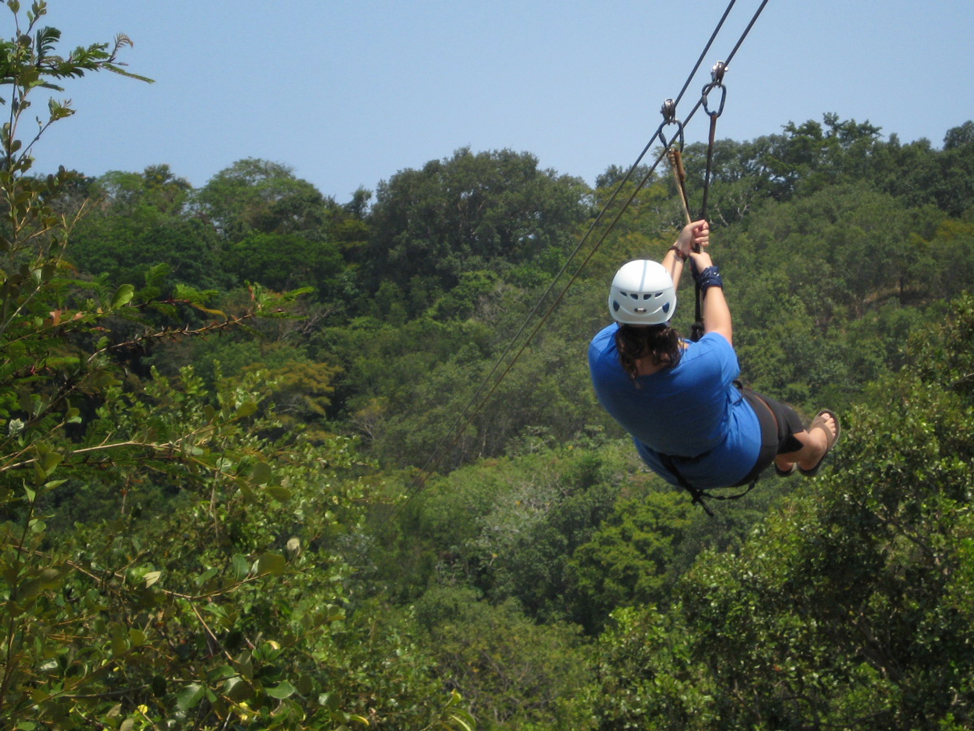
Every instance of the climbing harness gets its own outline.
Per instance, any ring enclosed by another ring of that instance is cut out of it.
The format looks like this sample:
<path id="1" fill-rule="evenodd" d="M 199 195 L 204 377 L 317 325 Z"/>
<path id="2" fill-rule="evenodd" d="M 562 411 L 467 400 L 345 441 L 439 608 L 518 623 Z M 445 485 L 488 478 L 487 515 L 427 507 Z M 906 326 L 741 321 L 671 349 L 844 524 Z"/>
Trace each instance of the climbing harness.
<path id="1" fill-rule="evenodd" d="M 761 447 L 754 468 L 731 488 L 745 488 L 737 493 L 726 495 L 715 494 L 690 484 L 679 470 L 678 463 L 689 464 L 704 458 L 709 452 L 704 453 L 691 458 L 684 458 L 658 453 L 658 456 L 666 469 L 675 477 L 681 487 L 689 493 L 693 503 L 700 505 L 711 518 L 714 514 L 704 500 L 705 498 L 722 501 L 740 499 L 750 492 L 756 485 L 759 477 L 773 462 L 778 450 L 778 422 L 773 410 L 760 395 L 738 380 L 734 384 L 740 393 L 742 398 L 750 404 L 758 419 L 761 433 Z"/>

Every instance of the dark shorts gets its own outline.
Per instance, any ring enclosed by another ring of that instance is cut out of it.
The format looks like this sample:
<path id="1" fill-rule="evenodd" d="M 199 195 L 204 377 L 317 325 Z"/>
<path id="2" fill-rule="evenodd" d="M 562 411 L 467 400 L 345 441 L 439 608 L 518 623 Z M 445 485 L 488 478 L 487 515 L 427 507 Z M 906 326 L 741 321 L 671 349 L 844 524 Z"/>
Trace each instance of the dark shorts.
<path id="1" fill-rule="evenodd" d="M 776 455 L 794 452 L 801 449 L 802 444 L 794 435 L 805 430 L 801 418 L 793 409 L 770 398 L 755 392 L 745 387 L 739 387 L 745 399 L 750 403 L 758 418 L 762 433 L 762 447 L 754 469 L 737 485 L 744 485 L 751 482 L 772 463 Z"/>

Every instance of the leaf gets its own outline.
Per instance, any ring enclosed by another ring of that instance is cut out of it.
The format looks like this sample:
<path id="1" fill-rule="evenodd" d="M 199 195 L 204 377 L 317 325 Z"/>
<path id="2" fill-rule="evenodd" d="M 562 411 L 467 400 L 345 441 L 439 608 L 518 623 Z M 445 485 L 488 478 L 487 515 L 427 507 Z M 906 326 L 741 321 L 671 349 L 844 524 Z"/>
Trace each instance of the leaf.
<path id="1" fill-rule="evenodd" d="M 230 700 L 239 703 L 249 700 L 253 695 L 253 689 L 249 682 L 238 676 L 227 679 L 225 685 L 224 692 Z"/>
<path id="2" fill-rule="evenodd" d="M 277 575 L 281 574 L 285 571 L 287 562 L 283 555 L 275 553 L 265 553 L 259 559 L 257 565 L 257 572 L 260 574 L 273 574 Z"/>
<path id="3" fill-rule="evenodd" d="M 46 568 L 40 572 L 39 576 L 31 580 L 25 582 L 18 588 L 17 597 L 20 600 L 32 598 L 42 591 L 55 588 L 69 571 L 64 568 Z"/>
<path id="4" fill-rule="evenodd" d="M 279 485 L 268 485 L 265 489 L 266 492 L 277 501 L 282 502 L 289 500 L 292 494 L 291 491 L 284 487 Z"/>
<path id="5" fill-rule="evenodd" d="M 260 462 L 254 466 L 250 476 L 252 482 L 257 485 L 262 485 L 267 483 L 272 476 L 273 472 L 271 467 L 266 462 Z"/>
<path id="6" fill-rule="evenodd" d="M 211 567 L 198 576 L 196 579 L 197 586 L 201 587 L 204 585 L 219 573 L 219 569 L 215 567 Z"/>
<path id="7" fill-rule="evenodd" d="M 247 401 L 240 405 L 235 412 L 235 418 L 245 418 L 252 415 L 257 411 L 258 407 L 257 403 L 253 401 Z"/>
<path id="8" fill-rule="evenodd" d="M 124 655 L 130 648 L 129 639 L 127 634 L 122 626 L 115 623 L 112 627 L 112 650 L 115 655 Z"/>
<path id="9" fill-rule="evenodd" d="M 103 67 L 112 72 L 129 78 L 147 83 L 155 83 L 153 79 L 129 72 L 114 64 L 106 63 Z"/>
<path id="10" fill-rule="evenodd" d="M 177 706 L 184 712 L 192 709 L 202 700 L 205 694 L 205 689 L 198 684 L 194 683 L 182 689 L 177 695 Z"/>
<path id="11" fill-rule="evenodd" d="M 473 731 L 474 727 L 472 724 L 473 720 L 471 716 L 465 714 L 462 716 L 455 712 L 449 714 L 450 721 L 464 731 Z"/>
<path id="12" fill-rule="evenodd" d="M 253 680 L 253 666 L 250 653 L 245 651 L 232 660 L 232 665 L 243 678 L 247 680 Z"/>
<path id="13" fill-rule="evenodd" d="M 246 556 L 239 554 L 237 554 L 232 557 L 232 564 L 234 572 L 234 575 L 237 581 L 243 581 L 250 573 L 250 563 Z"/>
<path id="14" fill-rule="evenodd" d="M 277 699 L 285 699 L 297 692 L 293 685 L 287 681 L 282 681 L 279 685 L 273 688 L 268 688 L 264 691 L 270 696 Z"/>
<path id="15" fill-rule="evenodd" d="M 44 471 L 45 475 L 50 475 L 63 460 L 63 455 L 57 452 L 50 452 L 43 455 L 39 460 L 41 468 Z"/>
<path id="16" fill-rule="evenodd" d="M 129 303 L 134 296 L 135 292 L 134 286 L 130 284 L 124 284 L 119 286 L 112 299 L 111 307 L 114 309 L 121 307 Z"/>

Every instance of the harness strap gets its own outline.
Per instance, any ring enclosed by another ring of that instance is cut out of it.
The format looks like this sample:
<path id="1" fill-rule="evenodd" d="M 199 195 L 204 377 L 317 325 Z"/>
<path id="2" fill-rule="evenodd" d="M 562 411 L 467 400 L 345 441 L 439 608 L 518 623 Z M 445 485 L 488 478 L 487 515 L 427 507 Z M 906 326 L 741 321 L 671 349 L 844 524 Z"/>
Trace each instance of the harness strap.
<path id="1" fill-rule="evenodd" d="M 748 493 L 756 484 L 759 476 L 773 462 L 778 450 L 778 425 L 776 416 L 770 407 L 756 392 L 745 386 L 739 381 L 735 381 L 735 385 L 745 400 L 750 404 L 758 419 L 762 436 L 760 452 L 754 466 L 745 478 L 730 487 L 746 487 L 744 491 L 731 495 L 716 495 L 700 488 L 695 487 L 689 483 L 676 466 L 676 459 L 692 463 L 706 456 L 707 452 L 690 459 L 676 457 L 661 453 L 656 453 L 664 466 L 677 480 L 680 486 L 690 494 L 693 502 L 699 504 L 711 518 L 715 515 L 704 501 L 704 497 L 719 500 L 739 499 Z"/>

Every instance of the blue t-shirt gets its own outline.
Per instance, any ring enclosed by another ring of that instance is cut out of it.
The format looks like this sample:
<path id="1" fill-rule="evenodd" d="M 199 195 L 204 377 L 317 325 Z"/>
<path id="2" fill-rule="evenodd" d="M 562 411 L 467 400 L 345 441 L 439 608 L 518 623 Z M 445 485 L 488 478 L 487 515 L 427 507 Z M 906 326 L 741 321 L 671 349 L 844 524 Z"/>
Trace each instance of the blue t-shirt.
<path id="1" fill-rule="evenodd" d="M 632 436 L 641 457 L 651 469 L 672 484 L 679 485 L 679 480 L 664 465 L 658 454 L 671 455 L 678 470 L 689 484 L 701 489 L 730 486 L 742 481 L 757 463 L 761 445 L 761 430 L 757 416 L 733 383 L 740 371 L 735 351 L 727 339 L 717 333 L 708 333 L 697 342 L 687 342 L 678 366 L 637 378 L 638 388 L 620 363 L 615 341 L 618 324 L 611 324 L 596 335 L 588 349 L 592 381 L 599 401 L 611 416 Z"/>

